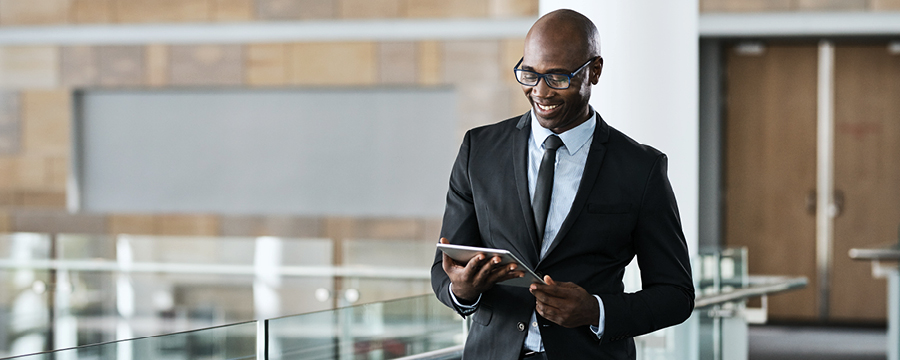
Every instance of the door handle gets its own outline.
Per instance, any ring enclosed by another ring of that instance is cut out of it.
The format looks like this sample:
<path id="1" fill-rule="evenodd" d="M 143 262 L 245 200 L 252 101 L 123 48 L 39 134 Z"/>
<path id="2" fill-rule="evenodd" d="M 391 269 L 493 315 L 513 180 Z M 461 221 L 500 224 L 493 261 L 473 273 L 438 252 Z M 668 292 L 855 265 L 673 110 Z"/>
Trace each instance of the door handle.
<path id="1" fill-rule="evenodd" d="M 839 217 L 843 212 L 845 204 L 845 198 L 843 190 L 834 190 L 833 194 L 832 203 L 828 211 L 831 213 L 832 217 Z M 815 215 L 817 207 L 817 194 L 816 190 L 810 190 L 807 194 L 805 203 L 806 211 L 809 215 Z"/>
<path id="2" fill-rule="evenodd" d="M 845 203 L 845 198 L 843 190 L 834 190 L 832 201 L 832 204 L 830 208 L 831 213 L 832 217 L 836 217 L 840 216 L 843 212 Z"/>
<path id="3" fill-rule="evenodd" d="M 817 193 L 814 189 L 809 191 L 806 197 L 805 205 L 806 211 L 809 215 L 815 215 L 817 207 Z"/>

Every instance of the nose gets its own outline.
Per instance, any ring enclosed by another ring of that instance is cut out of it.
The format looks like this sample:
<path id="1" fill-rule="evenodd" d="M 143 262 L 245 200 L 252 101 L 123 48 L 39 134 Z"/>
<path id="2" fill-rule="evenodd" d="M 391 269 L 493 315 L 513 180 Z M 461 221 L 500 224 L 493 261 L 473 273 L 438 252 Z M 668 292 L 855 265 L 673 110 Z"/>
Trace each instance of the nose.
<path id="1" fill-rule="evenodd" d="M 547 97 L 552 90 L 547 83 L 547 79 L 542 77 L 538 80 L 537 84 L 533 86 L 532 92 L 535 96 L 542 97 Z"/>

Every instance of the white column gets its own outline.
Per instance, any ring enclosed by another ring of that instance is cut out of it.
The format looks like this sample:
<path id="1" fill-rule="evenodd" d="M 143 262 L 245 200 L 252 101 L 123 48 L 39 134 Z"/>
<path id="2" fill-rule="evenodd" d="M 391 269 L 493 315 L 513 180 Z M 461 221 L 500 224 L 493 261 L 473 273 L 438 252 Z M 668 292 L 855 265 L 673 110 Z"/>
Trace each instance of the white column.
<path id="1" fill-rule="evenodd" d="M 641 143 L 651 145 L 669 156 L 668 174 L 677 197 L 684 232 L 692 255 L 696 255 L 698 243 L 699 161 L 698 72 L 699 48 L 697 0 L 600 0 L 540 0 L 540 13 L 544 14 L 556 9 L 565 8 L 576 10 L 589 17 L 597 25 L 601 39 L 601 53 L 604 59 L 604 68 L 598 85 L 593 89 L 591 103 L 608 123 Z"/>

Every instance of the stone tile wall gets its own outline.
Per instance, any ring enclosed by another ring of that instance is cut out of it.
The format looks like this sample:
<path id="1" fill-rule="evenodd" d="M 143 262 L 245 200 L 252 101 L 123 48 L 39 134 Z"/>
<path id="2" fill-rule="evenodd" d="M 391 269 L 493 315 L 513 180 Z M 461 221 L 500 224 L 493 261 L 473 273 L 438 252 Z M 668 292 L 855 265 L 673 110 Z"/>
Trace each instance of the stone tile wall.
<path id="1" fill-rule="evenodd" d="M 212 22 L 302 20 L 389 18 L 506 17 L 533 16 L 537 14 L 538 0 L 0 0 L 0 26 L 46 25 L 53 24 L 140 23 Z"/>
<path id="2" fill-rule="evenodd" d="M 895 11 L 900 10 L 900 0 L 700 0 L 700 12 L 769 12 L 822 11 Z"/>
<path id="3" fill-rule="evenodd" d="M 459 101 L 458 138 L 470 127 L 495 122 L 527 111 L 528 105 L 510 71 L 522 52 L 522 38 L 479 41 L 442 41 L 236 44 L 232 45 L 180 45 L 158 44 L 118 46 L 93 45 L 61 46 L 0 46 L 0 232 L 15 231 L 115 234 L 319 237 L 335 239 L 427 239 L 435 242 L 440 228 L 440 219 L 422 218 L 391 219 L 199 214 L 70 214 L 66 212 L 66 184 L 69 168 L 72 121 L 72 91 L 82 88 L 105 89 L 125 88 L 194 87 L 209 88 L 435 86 L 456 88 Z M 314 0 L 0 0 L 0 26 L 20 26 L 92 23 L 120 23 L 285 20 L 324 18 L 470 17 L 536 16 L 537 0 Z"/>

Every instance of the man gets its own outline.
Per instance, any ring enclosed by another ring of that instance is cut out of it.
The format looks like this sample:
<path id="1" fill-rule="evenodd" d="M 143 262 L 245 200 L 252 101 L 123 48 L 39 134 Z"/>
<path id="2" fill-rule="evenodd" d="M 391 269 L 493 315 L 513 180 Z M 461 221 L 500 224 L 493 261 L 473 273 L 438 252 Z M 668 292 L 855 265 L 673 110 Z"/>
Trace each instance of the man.
<path id="1" fill-rule="evenodd" d="M 438 299 L 464 316 L 471 315 L 473 323 L 464 350 L 465 359 L 635 359 L 634 337 L 685 321 L 693 309 L 694 294 L 689 259 L 673 192 L 667 178 L 667 157 L 655 149 L 635 142 L 607 124 L 588 104 L 592 86 L 598 83 L 603 65 L 597 31 L 592 21 L 572 10 L 558 10 L 539 18 L 526 36 L 523 58 L 514 70 L 532 107 L 528 113 L 502 122 L 470 130 L 465 136 L 452 171 L 441 233 L 443 243 L 507 249 L 544 277 L 545 284 L 534 283 L 529 289 L 496 283 L 523 275 L 522 271 L 481 254 L 462 264 L 438 251 L 432 270 L 432 285 Z M 624 294 L 623 270 L 636 255 L 641 272 L 643 290 L 632 294 Z"/>

